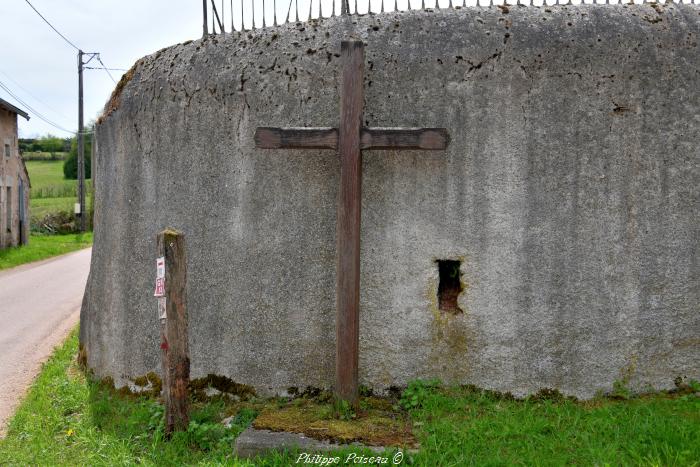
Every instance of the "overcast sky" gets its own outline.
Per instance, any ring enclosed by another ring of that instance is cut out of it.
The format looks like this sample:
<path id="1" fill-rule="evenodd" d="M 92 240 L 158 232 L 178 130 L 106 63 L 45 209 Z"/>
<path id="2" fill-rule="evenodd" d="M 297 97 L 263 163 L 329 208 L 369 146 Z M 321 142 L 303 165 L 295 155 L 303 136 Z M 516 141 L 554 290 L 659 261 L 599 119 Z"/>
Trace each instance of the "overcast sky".
<path id="1" fill-rule="evenodd" d="M 141 57 L 173 44 L 202 37 L 202 2 L 198 0 L 29 0 L 39 12 L 73 43 L 86 52 L 100 52 L 103 61 L 107 67 L 127 69 Z M 54 32 L 32 9 L 26 0 L 0 0 L 0 81 L 14 94 L 33 109 L 62 128 L 73 131 L 77 130 L 77 51 Z M 104 70 L 86 70 L 84 78 L 86 123 L 99 115 L 114 86 L 113 82 Z M 252 23 L 252 2 L 255 1 L 256 24 L 260 25 L 263 0 L 224 0 L 226 30 L 230 31 L 231 25 L 230 5 L 233 4 L 233 21 L 236 28 L 240 28 L 242 1 L 246 12 L 245 21 L 248 28 Z M 19 118 L 20 137 L 32 137 L 49 133 L 60 136 L 70 136 L 69 132 L 60 130 L 43 121 L 37 115 L 31 115 L 30 121 Z M 277 8 L 278 18 L 286 17 L 290 0 L 266 0 L 265 7 L 268 22 L 272 17 L 273 8 Z M 29 108 L 0 88 L 0 97 L 32 113 Z M 329 16 L 332 3 L 339 10 L 340 0 L 322 0 L 324 16 Z M 301 20 L 308 18 L 309 0 L 298 0 Z M 368 0 L 358 0 L 358 9 L 362 14 L 368 10 Z M 319 0 L 313 0 L 313 16 L 318 17 Z M 371 0 L 372 11 L 379 11 L 380 0 Z M 397 0 L 399 9 L 406 9 L 408 0 Z M 422 0 L 410 0 L 413 8 L 419 8 Z M 113 78 L 118 81 L 123 71 L 112 71 Z M 433 6 L 436 0 L 425 0 L 426 6 Z M 447 6 L 450 0 L 439 0 L 441 6 Z M 473 5 L 476 0 L 466 0 L 466 5 Z M 535 4 L 542 5 L 542 0 L 535 0 Z M 387 0 L 387 5 L 393 5 L 393 0 Z M 219 6 L 223 0 L 215 0 Z M 87 66 L 100 64 L 94 62 Z"/>
<path id="2" fill-rule="evenodd" d="M 128 69 L 138 58 L 164 47 L 190 39 L 201 37 L 201 2 L 194 0 L 150 1 L 135 0 L 29 0 L 59 31 L 85 52 L 100 52 L 103 62 L 109 67 Z M 37 111 L 60 126 L 72 130 L 77 130 L 77 52 L 54 32 L 31 8 L 24 0 L 0 0 L 0 45 L 0 80 L 15 94 Z M 86 121 L 97 117 L 115 85 L 104 70 L 86 70 L 84 77 Z M 29 123 L 20 117 L 20 136 L 26 137 L 49 133 L 62 136 L 70 136 L 32 115 Z M 4 90 L 0 88 L 0 97 L 25 108 Z M 112 74 L 118 82 L 123 72 L 113 70 Z"/>

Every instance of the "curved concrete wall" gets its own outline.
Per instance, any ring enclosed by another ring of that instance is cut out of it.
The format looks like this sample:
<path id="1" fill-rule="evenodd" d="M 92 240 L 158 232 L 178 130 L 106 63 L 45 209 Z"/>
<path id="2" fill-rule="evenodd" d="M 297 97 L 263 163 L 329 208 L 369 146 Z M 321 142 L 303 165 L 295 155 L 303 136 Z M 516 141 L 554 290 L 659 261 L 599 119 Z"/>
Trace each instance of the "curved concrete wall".
<path id="1" fill-rule="evenodd" d="M 699 205 L 700 187 L 700 11 L 697 7 L 591 6 L 408 12 L 285 26 L 172 46 L 140 61 L 117 106 L 97 127 L 95 249 L 82 315 L 81 337 L 91 369 L 124 385 L 128 378 L 159 369 L 158 324 L 153 288 L 156 232 L 169 225 L 187 233 L 190 336 L 193 377 L 217 372 L 270 394 L 295 386 L 331 387 L 334 368 L 335 209 L 340 166 L 333 151 L 266 151 L 254 149 L 253 134 L 257 126 L 337 126 L 340 39 L 359 36 L 366 42 L 365 119 L 369 126 L 429 126 L 449 128 L 453 141 L 445 153 L 374 151 L 364 155 L 360 382 L 378 389 L 426 376 L 521 394 L 548 387 L 585 398 L 627 379 L 633 388 L 672 386 L 675 376 L 700 377 Z M 454 315 L 437 310 L 437 259 L 460 259 L 464 290 L 458 300 L 463 313 Z"/>

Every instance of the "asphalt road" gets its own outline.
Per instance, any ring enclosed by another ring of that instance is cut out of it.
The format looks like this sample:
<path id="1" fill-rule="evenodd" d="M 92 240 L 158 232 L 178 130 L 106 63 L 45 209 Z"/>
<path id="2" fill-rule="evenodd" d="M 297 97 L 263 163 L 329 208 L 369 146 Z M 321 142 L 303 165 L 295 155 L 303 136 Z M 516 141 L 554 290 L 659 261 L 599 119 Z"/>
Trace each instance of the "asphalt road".
<path id="1" fill-rule="evenodd" d="M 22 399 L 41 365 L 50 355 L 54 347 L 62 342 L 72 328 L 78 323 L 80 307 L 90 266 L 91 248 L 0 272 L 0 437 L 4 434 L 6 422 Z"/>

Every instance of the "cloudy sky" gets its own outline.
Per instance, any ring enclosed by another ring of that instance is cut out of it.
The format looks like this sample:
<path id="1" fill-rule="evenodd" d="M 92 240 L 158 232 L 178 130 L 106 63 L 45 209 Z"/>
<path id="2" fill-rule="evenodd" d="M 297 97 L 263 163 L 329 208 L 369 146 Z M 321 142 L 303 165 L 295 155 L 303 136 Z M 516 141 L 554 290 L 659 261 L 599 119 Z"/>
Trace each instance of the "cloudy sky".
<path id="1" fill-rule="evenodd" d="M 99 52 L 106 66 L 127 69 L 140 57 L 172 44 L 201 36 L 201 2 L 194 0 L 160 1 L 126 0 L 29 0 L 61 33 L 85 52 Z M 73 131 L 77 129 L 77 52 L 50 28 L 32 9 L 25 0 L 0 0 L 0 15 L 3 25 L 0 29 L 0 81 L 27 104 L 60 127 Z M 86 70 L 84 77 L 86 121 L 96 118 L 111 92 L 115 84 L 104 70 Z M 70 134 L 50 125 L 32 114 L 30 122 L 20 119 L 20 135 L 26 137 L 49 133 L 66 137 Z M 28 110 L 5 90 L 0 88 L 0 97 Z M 123 71 L 111 71 L 113 77 L 118 81 Z"/>
<path id="2" fill-rule="evenodd" d="M 26 0 L 0 0 L 0 45 L 0 83 L 4 84 L 16 98 L 0 87 L 0 97 L 30 112 L 31 121 L 20 120 L 20 136 L 29 137 L 51 133 L 55 135 L 66 136 L 77 129 L 77 51 L 47 25 Z M 99 52 L 105 65 L 110 68 L 127 69 L 141 57 L 173 44 L 202 37 L 202 0 L 28 0 L 42 15 L 71 42 L 86 52 Z M 114 87 L 114 82 L 104 70 L 86 70 L 84 77 L 86 122 L 97 117 Z M 234 10 L 233 23 L 240 29 L 241 0 L 224 0 L 226 30 L 231 30 L 231 4 Z M 286 16 L 290 0 L 266 0 L 265 9 L 268 16 L 272 18 L 273 4 L 277 7 L 278 17 Z M 252 24 L 252 0 L 243 0 L 247 27 Z M 298 0 L 303 20 L 308 16 L 309 0 Z M 257 22 L 261 26 L 262 0 L 256 0 Z M 333 0 L 323 0 L 325 13 L 329 13 Z M 112 76 L 118 81 L 124 71 L 111 71 Z M 57 126 L 45 123 L 32 109 Z M 313 0 L 317 16 L 318 0 Z M 100 66 L 96 61 L 87 66 Z M 215 0 L 220 9 L 222 0 Z"/>
<path id="3" fill-rule="evenodd" d="M 109 68 L 127 69 L 141 57 L 173 44 L 202 37 L 202 1 L 196 0 L 0 0 L 0 45 L 0 81 L 14 96 L 0 86 L 0 97 L 32 113 L 30 122 L 20 119 L 20 137 L 32 137 L 49 133 L 65 137 L 77 129 L 77 51 L 48 26 L 31 7 L 29 2 L 57 29 L 70 41 L 85 52 L 99 52 L 104 64 Z M 97 118 L 115 83 L 104 70 L 85 70 L 85 122 Z M 226 29 L 230 31 L 232 22 L 240 30 L 242 6 L 245 13 L 244 19 L 247 29 L 252 25 L 252 6 L 255 1 L 256 25 L 262 26 L 263 0 L 223 0 Z M 285 18 L 290 5 L 289 0 L 265 0 L 265 12 L 269 22 L 275 8 L 279 18 Z M 323 15 L 328 16 L 334 6 L 338 11 L 341 0 L 312 0 L 312 16 L 319 17 L 319 1 L 323 7 Z M 291 0 L 292 17 L 297 3 L 302 21 L 308 17 L 309 0 Z M 362 14 L 370 9 L 369 0 L 358 0 L 358 10 Z M 371 0 L 371 11 L 379 11 L 382 0 Z M 400 10 L 407 9 L 409 0 L 396 0 Z M 115 71 L 110 72 L 117 82 L 124 71 Z M 413 8 L 419 8 L 422 0 L 410 0 Z M 426 6 L 434 6 L 436 0 L 425 0 Z M 439 0 L 441 6 L 446 7 L 450 0 Z M 473 5 L 476 0 L 466 0 L 466 5 Z M 222 0 L 214 0 L 221 10 Z M 96 61 L 87 66 L 101 66 Z M 535 4 L 542 5 L 542 0 L 535 0 Z M 393 0 L 387 0 L 387 4 L 393 6 Z M 43 121 L 42 116 L 55 125 Z"/>

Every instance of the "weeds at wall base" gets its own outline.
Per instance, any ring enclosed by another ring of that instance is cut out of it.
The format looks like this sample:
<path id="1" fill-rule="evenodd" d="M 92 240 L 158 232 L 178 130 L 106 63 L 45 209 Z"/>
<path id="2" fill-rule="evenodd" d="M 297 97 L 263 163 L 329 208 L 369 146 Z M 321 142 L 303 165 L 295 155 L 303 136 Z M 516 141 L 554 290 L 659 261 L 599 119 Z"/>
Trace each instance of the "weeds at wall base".
<path id="1" fill-rule="evenodd" d="M 396 416 L 395 424 L 405 420 L 420 447 L 416 453 L 406 452 L 405 465 L 544 465 L 694 465 L 700 457 L 700 400 L 697 381 L 680 379 L 677 390 L 636 396 L 628 400 L 597 399 L 590 401 L 574 401 L 546 390 L 537 398 L 518 400 L 509 395 L 468 387 L 438 385 L 423 392 L 418 407 L 407 411 L 394 407 L 402 397 L 407 398 L 412 394 L 396 390 L 394 399 L 363 396 L 361 410 L 383 411 Z M 105 384 L 90 378 L 77 366 L 78 339 L 75 331 L 48 361 L 12 420 L 6 438 L 0 441 L 0 459 L 11 465 L 112 465 L 116 464 L 282 466 L 293 465 L 298 457 L 291 453 L 276 453 L 251 461 L 235 459 L 231 443 L 249 423 L 264 422 L 267 413 L 277 420 L 295 422 L 295 413 L 314 415 L 319 408 L 331 407 L 310 423 L 320 419 L 336 424 L 350 424 L 356 422 L 337 419 L 325 391 L 310 389 L 305 397 L 288 397 L 264 400 L 253 396 L 247 401 L 226 401 L 218 396 L 207 402 L 193 401 L 191 423 L 187 431 L 174 434 L 170 442 L 163 439 L 163 407 L 154 395 L 121 395 Z"/>

